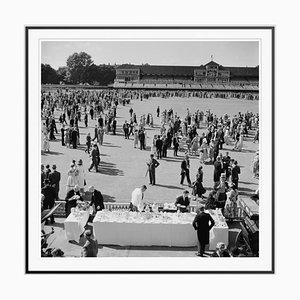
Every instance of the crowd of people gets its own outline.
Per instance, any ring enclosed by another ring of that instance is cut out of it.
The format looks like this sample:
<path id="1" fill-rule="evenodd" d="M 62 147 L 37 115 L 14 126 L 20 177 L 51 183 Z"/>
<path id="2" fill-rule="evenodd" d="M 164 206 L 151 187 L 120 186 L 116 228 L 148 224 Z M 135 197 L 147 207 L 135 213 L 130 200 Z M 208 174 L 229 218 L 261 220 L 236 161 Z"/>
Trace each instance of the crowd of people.
<path id="1" fill-rule="evenodd" d="M 179 184 L 183 185 L 186 180 L 193 196 L 199 199 L 206 209 L 213 209 L 220 208 L 228 221 L 237 218 L 237 205 L 240 170 L 237 160 L 229 156 L 229 152 L 221 153 L 224 145 L 233 151 L 242 152 L 244 140 L 249 135 L 249 131 L 255 130 L 254 144 L 258 140 L 259 122 L 259 115 L 251 112 L 239 113 L 231 117 L 226 114 L 217 117 L 211 110 L 204 112 L 198 109 L 194 113 L 187 109 L 185 115 L 181 116 L 171 108 L 163 110 L 158 106 L 155 112 L 148 112 L 139 116 L 130 106 L 128 119 L 119 127 L 123 132 L 125 140 L 133 137 L 133 147 L 144 151 L 149 147 L 151 152 L 147 167 L 150 185 L 156 185 L 156 168 L 160 165 L 159 161 L 167 158 L 170 149 L 177 158 L 179 150 L 185 150 L 185 155 L 180 164 L 180 179 Z M 76 204 L 72 199 L 81 200 L 87 184 L 85 170 L 99 172 L 100 158 L 100 150 L 106 134 L 116 135 L 117 129 L 117 109 L 120 104 L 124 106 L 134 99 L 142 101 L 154 97 L 184 97 L 197 96 L 199 92 L 173 91 L 97 90 L 66 90 L 60 89 L 53 92 L 42 92 L 42 99 L 42 150 L 50 153 L 50 142 L 56 139 L 58 134 L 57 123 L 60 122 L 61 145 L 76 150 L 81 144 L 90 161 L 89 166 L 83 166 L 83 160 L 72 161 L 66 173 L 67 178 L 66 191 L 66 217 Z M 42 166 L 42 181 L 43 209 L 52 208 L 59 197 L 59 191 L 60 173 L 56 171 L 56 165 L 46 167 Z M 203 186 L 203 167 L 206 163 L 213 165 L 212 187 L 206 198 L 205 195 L 208 188 Z M 89 127 L 89 120 L 95 120 L 96 124 L 92 133 L 88 131 L 85 141 L 80 140 L 79 122 L 83 122 L 84 126 Z M 95 196 L 96 204 L 92 201 L 97 211 L 104 208 L 102 194 L 92 186 L 88 190 Z M 147 128 L 154 128 L 154 116 L 159 119 L 159 134 L 155 134 L 151 143 L 147 144 Z M 195 180 L 191 180 L 190 167 L 190 156 L 198 157 L 198 168 Z M 254 178 L 259 178 L 259 154 L 257 151 L 251 166 Z M 184 194 L 177 204 L 187 208 L 190 204 L 190 198 Z M 59 119 L 55 120 L 54 113 L 60 111 Z M 137 205 L 133 204 L 134 209 L 138 210 Z"/>

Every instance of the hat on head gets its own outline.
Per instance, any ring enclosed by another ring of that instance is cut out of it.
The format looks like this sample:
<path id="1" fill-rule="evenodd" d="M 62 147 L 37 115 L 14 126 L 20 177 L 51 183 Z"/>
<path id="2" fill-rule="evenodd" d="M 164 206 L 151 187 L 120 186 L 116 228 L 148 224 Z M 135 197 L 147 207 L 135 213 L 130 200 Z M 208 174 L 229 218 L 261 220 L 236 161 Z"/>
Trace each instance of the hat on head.
<path id="1" fill-rule="evenodd" d="M 83 163 L 82 159 L 80 159 L 79 158 L 78 165 L 82 165 Z"/>
<path id="2" fill-rule="evenodd" d="M 190 192 L 188 190 L 184 190 L 183 193 L 186 194 Z"/>
<path id="3" fill-rule="evenodd" d="M 87 229 L 89 230 L 85 230 L 85 233 L 84 231 L 85 236 L 86 236 L 90 237 L 92 234 L 91 230 Z"/>
<path id="4" fill-rule="evenodd" d="M 56 164 L 53 164 L 52 167 L 52 169 L 56 169 Z"/>
<path id="5" fill-rule="evenodd" d="M 44 182 L 44 184 L 50 184 L 50 180 L 49 179 L 45 179 Z"/>

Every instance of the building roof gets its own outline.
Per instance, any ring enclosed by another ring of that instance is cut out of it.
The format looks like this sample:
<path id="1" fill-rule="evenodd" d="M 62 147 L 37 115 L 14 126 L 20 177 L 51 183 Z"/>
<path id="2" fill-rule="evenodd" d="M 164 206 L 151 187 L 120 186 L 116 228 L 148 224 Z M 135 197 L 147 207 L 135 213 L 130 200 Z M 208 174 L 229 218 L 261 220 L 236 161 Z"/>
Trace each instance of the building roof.
<path id="1" fill-rule="evenodd" d="M 259 67 L 225 67 L 212 61 L 205 65 L 195 66 L 181 66 L 159 65 L 137 65 L 127 64 L 119 65 L 116 69 L 140 69 L 141 75 L 146 75 L 169 76 L 194 76 L 194 69 L 206 69 L 206 66 L 215 65 L 219 66 L 219 70 L 226 70 L 230 71 L 230 75 L 234 77 L 259 77 Z"/>

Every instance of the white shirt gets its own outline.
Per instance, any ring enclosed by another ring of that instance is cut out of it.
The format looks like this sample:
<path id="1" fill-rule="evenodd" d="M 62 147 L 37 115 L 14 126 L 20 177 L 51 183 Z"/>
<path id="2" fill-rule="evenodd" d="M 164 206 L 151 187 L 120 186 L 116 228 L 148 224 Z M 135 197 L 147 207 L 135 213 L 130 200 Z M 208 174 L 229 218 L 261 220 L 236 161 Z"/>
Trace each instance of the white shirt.
<path id="1" fill-rule="evenodd" d="M 141 189 L 142 188 L 136 188 L 132 193 L 131 202 L 133 205 L 139 207 L 139 206 L 142 202 L 143 197 L 143 193 Z"/>

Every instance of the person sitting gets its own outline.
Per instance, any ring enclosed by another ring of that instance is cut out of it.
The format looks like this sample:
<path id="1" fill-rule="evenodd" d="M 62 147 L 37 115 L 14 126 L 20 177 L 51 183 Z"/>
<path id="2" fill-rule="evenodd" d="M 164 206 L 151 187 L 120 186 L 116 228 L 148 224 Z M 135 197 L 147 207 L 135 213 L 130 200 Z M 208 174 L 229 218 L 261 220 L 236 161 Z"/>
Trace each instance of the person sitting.
<path id="1" fill-rule="evenodd" d="M 212 253 L 211 257 L 231 257 L 230 253 L 229 252 L 226 248 L 226 245 L 222 242 L 218 242 L 216 246 L 216 250 Z"/>
<path id="2" fill-rule="evenodd" d="M 175 205 L 180 212 L 188 212 L 188 207 L 190 204 L 190 200 L 188 196 L 189 192 L 188 190 L 184 190 L 182 195 L 177 197 L 176 200 Z"/>
<path id="3" fill-rule="evenodd" d="M 71 211 L 72 206 L 73 207 L 76 207 L 77 205 L 77 200 L 83 201 L 83 199 L 80 193 L 80 189 L 78 185 L 75 185 L 74 189 L 72 189 L 69 191 L 68 192 L 65 199 L 66 201 L 65 212 L 66 210 L 66 216 L 67 218 Z"/>

